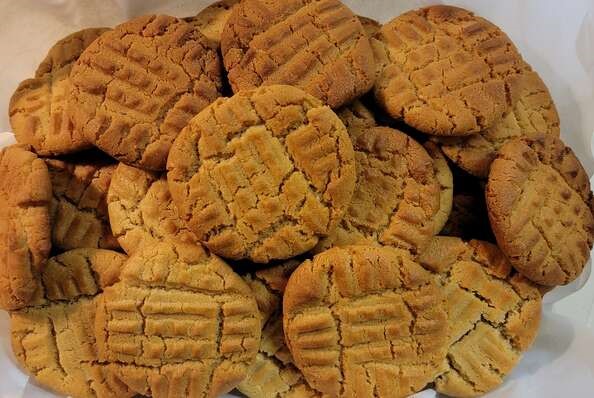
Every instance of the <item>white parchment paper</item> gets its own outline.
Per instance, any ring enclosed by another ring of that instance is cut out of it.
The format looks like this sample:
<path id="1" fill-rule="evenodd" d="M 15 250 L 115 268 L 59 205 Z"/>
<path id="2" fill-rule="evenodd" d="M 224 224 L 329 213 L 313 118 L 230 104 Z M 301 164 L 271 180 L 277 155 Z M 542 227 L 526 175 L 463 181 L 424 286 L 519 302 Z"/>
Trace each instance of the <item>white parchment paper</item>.
<path id="1" fill-rule="evenodd" d="M 454 0 L 450 1 L 408 0 L 342 0 L 357 13 L 384 22 L 407 10 L 431 4 L 446 3 L 467 8 L 499 25 L 514 41 L 527 61 L 536 69 L 550 89 L 561 117 L 562 139 L 572 147 L 592 177 L 594 173 L 593 139 L 594 129 L 594 0 Z M 31 76 L 53 42 L 74 31 L 91 26 L 113 26 L 133 17 L 149 13 L 164 13 L 181 17 L 195 14 L 212 1 L 196 0 L 162 1 L 156 0 L 0 0 L 0 52 L 2 56 L 0 86 L 0 131 L 10 131 L 7 110 L 9 98 L 19 82 Z M 589 267 L 579 280 L 546 296 L 541 331 L 534 346 L 502 387 L 487 396 L 521 398 L 594 397 L 594 332 L 586 326 L 589 317 L 593 320 L 594 283 Z M 16 365 L 12 357 L 7 313 L 0 311 L 0 398 L 47 398 L 56 396 L 33 384 Z M 14 141 L 11 134 L 0 134 L 0 148 Z M 435 397 L 434 391 L 425 391 L 417 397 Z"/>

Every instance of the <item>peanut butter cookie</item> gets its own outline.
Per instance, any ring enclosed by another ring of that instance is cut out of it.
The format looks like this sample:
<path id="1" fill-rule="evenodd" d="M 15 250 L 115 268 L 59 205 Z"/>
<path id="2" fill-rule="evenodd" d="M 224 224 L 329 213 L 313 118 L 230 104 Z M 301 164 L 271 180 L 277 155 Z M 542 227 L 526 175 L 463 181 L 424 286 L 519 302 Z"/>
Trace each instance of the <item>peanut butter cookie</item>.
<path id="1" fill-rule="evenodd" d="M 221 0 L 213 3 L 203 9 L 196 16 L 185 18 L 184 20 L 198 28 L 204 36 L 218 47 L 220 45 L 222 32 L 225 25 L 231 13 L 232 7 L 241 0 Z"/>
<path id="2" fill-rule="evenodd" d="M 559 139 L 551 135 L 542 135 L 533 139 L 512 139 L 502 147 L 491 166 L 486 194 L 489 219 L 499 246 L 517 270 L 533 282 L 548 286 L 563 285 L 572 281 L 580 275 L 589 257 L 594 240 L 594 204 L 588 176 L 574 153 Z"/>
<path id="3" fill-rule="evenodd" d="M 244 0 L 233 9 L 222 34 L 221 48 L 230 83 L 234 92 L 245 89 L 251 89 L 261 85 L 286 84 L 299 87 L 326 103 L 333 108 L 337 108 L 357 98 L 372 88 L 375 76 L 375 65 L 370 43 L 358 18 L 351 10 L 338 0 L 291 0 L 279 2 L 255 0 Z"/>
<path id="4" fill-rule="evenodd" d="M 406 251 L 385 247 L 349 246 L 342 248 L 333 248 L 303 263 L 291 276 L 285 290 L 283 308 L 285 337 L 296 364 L 313 388 L 334 397 L 404 397 L 421 390 L 444 370 L 447 347 L 448 327 L 445 309 L 445 298 L 434 275 L 423 269 Z"/>
<path id="5" fill-rule="evenodd" d="M 73 66 L 70 76 L 72 87 L 68 100 L 75 129 L 80 130 L 86 139 L 110 155 L 127 164 L 153 170 L 164 170 L 169 150 L 174 139 L 194 115 L 218 97 L 221 86 L 221 64 L 216 50 L 210 47 L 208 41 L 196 27 L 174 17 L 149 15 L 140 17 L 124 23 L 103 34 L 86 49 Z"/>
<path id="6" fill-rule="evenodd" d="M 426 142 L 423 146 L 429 155 L 433 160 L 433 166 L 435 175 L 440 187 L 440 192 L 439 196 L 440 200 L 439 210 L 435 215 L 433 220 L 434 228 L 433 233 L 435 235 L 439 234 L 447 222 L 451 212 L 453 203 L 453 195 L 454 185 L 452 173 L 443 153 L 437 145 L 431 142 Z"/>
<path id="7" fill-rule="evenodd" d="M 330 233 L 344 215 L 352 196 L 355 182 L 355 165 L 353 148 L 345 127 L 333 111 L 318 100 L 297 88 L 288 86 L 264 86 L 254 90 L 243 91 L 228 99 L 220 99 L 196 116 L 175 141 L 168 162 L 168 181 L 171 194 L 183 221 L 210 250 L 219 255 L 233 259 L 250 259 L 259 264 L 275 259 L 286 259 L 310 250 L 320 238 Z"/>
<path id="8" fill-rule="evenodd" d="M 26 145 L 14 145 L 0 150 L 0 309 L 11 310 L 22 308 L 28 304 L 37 288 L 37 278 L 49 256 L 51 245 L 51 233 L 49 211 L 52 191 L 49 173 L 46 164 L 33 153 L 31 147 Z"/>
<path id="9" fill-rule="evenodd" d="M 444 290 L 447 297 L 448 322 L 450 326 L 447 370 L 436 378 L 435 387 L 438 392 L 454 397 L 468 397 L 481 396 L 500 385 L 532 344 L 538 332 L 541 314 L 541 296 L 537 286 L 512 270 L 511 265 L 497 246 L 483 241 L 471 241 L 467 243 L 452 237 L 435 237 L 419 259 L 422 265 L 441 275 Z"/>
<path id="10" fill-rule="evenodd" d="M 402 119 L 409 125 L 424 133 L 438 135 L 466 135 L 483 131 L 498 122 L 514 105 L 505 93 L 511 91 L 515 80 L 510 77 L 529 69 L 511 41 L 499 28 L 488 21 L 464 9 L 442 5 L 436 5 L 402 14 L 383 26 L 372 41 L 379 73 L 375 87 L 375 95 L 378 101 L 392 117 Z"/>

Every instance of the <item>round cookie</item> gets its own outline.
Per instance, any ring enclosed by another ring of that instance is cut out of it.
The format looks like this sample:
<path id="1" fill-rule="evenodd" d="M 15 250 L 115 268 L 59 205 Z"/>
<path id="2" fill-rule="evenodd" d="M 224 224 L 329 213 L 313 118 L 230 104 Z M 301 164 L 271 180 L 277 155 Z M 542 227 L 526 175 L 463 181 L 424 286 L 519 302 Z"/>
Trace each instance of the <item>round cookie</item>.
<path id="1" fill-rule="evenodd" d="M 199 246 L 179 243 L 165 242 L 145 247 L 132 255 L 124 267 L 120 282 L 106 289 L 98 304 L 95 328 L 99 360 L 112 363 L 108 368 L 109 372 L 120 379 L 138 394 L 155 397 L 217 397 L 233 389 L 243 380 L 258 351 L 261 321 L 256 302 L 248 285 L 220 259 L 208 253 Z"/>
<path id="2" fill-rule="evenodd" d="M 192 17 L 184 18 L 185 21 L 197 27 L 207 39 L 214 43 L 217 47 L 220 45 L 222 32 L 225 25 L 231 13 L 232 7 L 241 0 L 222 0 L 211 4 L 203 9 L 196 15 Z"/>
<path id="3" fill-rule="evenodd" d="M 78 248 L 92 248 L 115 249 L 119 248 L 118 243 L 112 233 L 109 223 L 106 197 L 116 165 L 106 160 L 95 160 L 70 162 L 54 159 L 45 159 L 52 183 L 53 196 L 50 208 L 50 219 L 52 227 L 52 242 L 55 247 L 66 250 Z"/>
<path id="4" fill-rule="evenodd" d="M 509 113 L 499 122 L 478 134 L 467 137 L 445 137 L 438 140 L 442 149 L 447 156 L 460 167 L 475 176 L 484 178 L 488 177 L 490 166 L 498 151 L 508 140 L 518 137 L 531 137 L 538 133 L 543 133 L 558 137 L 560 133 L 560 121 L 555 105 L 545 84 L 535 71 L 517 77 L 521 82 L 517 100 Z"/>
<path id="5" fill-rule="evenodd" d="M 103 151 L 125 163 L 143 168 L 154 170 L 164 170 L 169 150 L 174 139 L 194 115 L 218 97 L 221 86 L 221 64 L 216 50 L 210 47 L 208 41 L 196 27 L 174 17 L 149 15 L 136 18 L 120 25 L 102 35 L 85 50 L 74 65 L 70 75 L 72 88 L 67 105 L 71 107 L 74 127 L 82 132 L 85 138 Z"/>
<path id="6" fill-rule="evenodd" d="M 466 135 L 485 130 L 500 120 L 513 104 L 506 92 L 514 90 L 514 75 L 530 69 L 510 40 L 498 27 L 464 9 L 442 5 L 436 5 L 404 13 L 383 26 L 372 41 L 379 72 L 374 91 L 378 101 L 392 117 L 403 120 L 407 124 L 424 133 L 436 135 Z"/>
<path id="7" fill-rule="evenodd" d="M 393 246 L 408 250 L 416 253 L 426 245 L 434 234 L 436 218 L 440 217 L 440 184 L 435 174 L 433 160 L 422 146 L 404 133 L 387 127 L 371 127 L 361 132 L 356 131 L 351 135 L 355 151 L 357 178 L 353 198 L 345 216 L 333 231 L 315 247 L 314 252 L 318 253 L 333 246 L 343 246 L 353 244 L 380 244 Z"/>
<path id="8" fill-rule="evenodd" d="M 243 91 L 230 98 L 218 100 L 194 118 L 175 141 L 168 160 L 168 181 L 171 194 L 181 217 L 191 231 L 216 254 L 233 259 L 249 259 L 258 263 L 265 263 L 275 259 L 286 259 L 308 251 L 337 225 L 351 200 L 355 182 L 355 163 L 352 145 L 345 127 L 333 111 L 318 100 L 297 88 L 288 86 L 264 86 L 257 89 Z"/>
<path id="9" fill-rule="evenodd" d="M 549 134 L 532 139 L 513 139 L 503 146 L 491 166 L 486 192 L 486 200 L 490 222 L 499 246 L 510 260 L 515 269 L 534 282 L 542 285 L 551 286 L 567 284 L 579 276 L 589 258 L 594 239 L 594 204 L 588 176 L 574 153 L 559 139 Z"/>
<path id="10" fill-rule="evenodd" d="M 142 246 L 167 239 L 177 239 L 188 243 L 195 242 L 195 237 L 184 226 L 172 201 L 165 175 L 161 176 L 157 173 L 136 168 L 120 163 L 114 172 L 107 197 L 109 216 L 112 230 L 119 243 L 126 253 L 131 254 Z"/>
<path id="11" fill-rule="evenodd" d="M 313 388 L 333 397 L 405 397 L 419 391 L 440 374 L 446 360 L 448 326 L 446 317 L 444 297 L 434 276 L 422 268 L 406 251 L 385 247 L 350 246 L 342 248 L 333 248 L 303 263 L 291 276 L 285 290 L 283 305 L 284 329 L 287 343 L 297 366 Z"/>
<path id="12" fill-rule="evenodd" d="M 299 87 L 326 103 L 333 108 L 337 108 L 355 99 L 371 89 L 375 78 L 375 67 L 372 49 L 361 23 L 351 10 L 338 0 L 293 0 L 277 2 L 254 0 L 244 0 L 233 9 L 221 36 L 221 49 L 229 80 L 234 92 L 264 85 L 285 84 Z"/>
<path id="13" fill-rule="evenodd" d="M 321 397 L 320 393 L 314 390 L 308 385 L 300 371 L 294 366 L 292 357 L 285 343 L 283 328 L 282 309 L 282 296 L 290 275 L 301 263 L 296 260 L 290 260 L 280 265 L 247 275 L 243 278 L 254 292 L 262 318 L 262 337 L 259 352 L 245 379 L 238 387 L 239 392 L 251 398 L 308 398 Z"/>
<path id="14" fill-rule="evenodd" d="M 435 388 L 439 393 L 454 397 L 468 397 L 481 396 L 499 386 L 519 361 L 523 353 L 529 349 L 537 334 L 540 322 L 542 302 L 540 293 L 537 287 L 519 274 L 512 272 L 511 265 L 497 246 L 483 241 L 471 241 L 467 243 L 452 237 L 435 237 L 419 259 L 422 265 L 440 275 L 447 300 L 448 321 L 450 326 L 447 369 L 435 379 Z"/>
<path id="15" fill-rule="evenodd" d="M 0 150 L 0 221 L 0 308 L 7 310 L 15 310 L 26 306 L 37 288 L 36 280 L 49 255 L 51 247 L 51 232 L 49 216 L 49 210 L 52 193 L 50 178 L 47 167 L 44 162 L 31 152 L 31 147 L 24 145 L 14 145 Z"/>
<path id="16" fill-rule="evenodd" d="M 110 397 L 117 398 L 135 396 L 124 384 L 105 373 L 102 365 L 97 363 L 94 333 L 94 320 L 96 305 L 96 297 L 102 289 L 116 282 L 126 257 L 116 252 L 97 249 L 77 249 L 62 254 L 49 260 L 40 277 L 41 282 L 35 302 L 30 307 L 10 313 L 12 347 L 18 363 L 40 384 L 60 394 L 81 398 Z"/>
<path id="17" fill-rule="evenodd" d="M 428 141 L 423 146 L 429 155 L 433 160 L 433 166 L 436 177 L 440 187 L 440 203 L 438 212 L 435 214 L 433 223 L 434 227 L 433 233 L 435 235 L 439 234 L 447 222 L 451 212 L 453 203 L 453 192 L 454 188 L 453 183 L 453 176 L 446 159 L 443 154 L 443 153 L 437 145 Z"/>

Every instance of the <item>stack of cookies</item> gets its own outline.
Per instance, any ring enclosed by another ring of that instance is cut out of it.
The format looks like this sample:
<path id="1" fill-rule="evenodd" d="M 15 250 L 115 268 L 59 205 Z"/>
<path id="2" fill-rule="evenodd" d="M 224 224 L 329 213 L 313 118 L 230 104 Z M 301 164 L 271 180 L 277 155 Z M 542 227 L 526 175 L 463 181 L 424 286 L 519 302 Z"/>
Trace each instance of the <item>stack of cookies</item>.
<path id="1" fill-rule="evenodd" d="M 383 25 L 355 14 L 338 0 L 222 0 L 191 17 L 141 16 L 112 28 L 92 28 L 76 32 L 55 43 L 33 77 L 21 83 L 11 99 L 9 115 L 18 143 L 0 151 L 0 307 L 10 312 L 12 344 L 17 361 L 40 385 L 72 397 L 217 397 L 236 388 L 249 397 L 404 397 L 430 387 L 451 397 L 479 396 L 501 385 L 537 336 L 544 292 L 577 279 L 588 261 L 594 238 L 594 204 L 588 176 L 572 151 L 561 141 L 559 117 L 547 87 L 500 28 L 469 11 L 449 6 L 433 6 L 404 13 Z"/>

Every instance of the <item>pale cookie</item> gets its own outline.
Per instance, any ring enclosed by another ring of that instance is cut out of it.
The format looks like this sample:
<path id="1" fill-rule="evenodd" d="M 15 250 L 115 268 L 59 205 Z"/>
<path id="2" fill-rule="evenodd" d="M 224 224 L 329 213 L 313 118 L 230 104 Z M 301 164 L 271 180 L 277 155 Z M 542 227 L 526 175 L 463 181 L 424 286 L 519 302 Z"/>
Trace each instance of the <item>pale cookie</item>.
<path id="1" fill-rule="evenodd" d="M 98 305 L 95 329 L 100 361 L 117 362 L 108 369 L 137 393 L 154 397 L 216 397 L 230 391 L 243 380 L 257 352 L 260 341 L 260 317 L 255 299 L 248 285 L 220 259 L 204 251 L 200 246 L 177 243 L 165 242 L 145 247 L 132 255 L 123 270 L 120 282 L 106 289 Z"/>
<path id="2" fill-rule="evenodd" d="M 498 244 L 517 270 L 535 283 L 550 286 L 567 284 L 579 276 L 589 258 L 594 239 L 594 206 L 588 175 L 575 155 L 561 140 L 550 135 L 544 135 L 534 139 L 513 139 L 503 146 L 491 166 L 486 193 L 486 198 L 490 222 Z"/>
<path id="3" fill-rule="evenodd" d="M 296 86 L 318 98 L 333 108 L 337 108 L 357 98 L 371 89 L 375 78 L 375 65 L 370 43 L 359 20 L 348 7 L 337 0 L 299 0 L 277 1 L 245 0 L 234 7 L 222 33 L 221 48 L 230 83 L 234 92 L 263 85 L 284 84 Z"/>
<path id="4" fill-rule="evenodd" d="M 225 25 L 231 13 L 232 7 L 241 0 L 222 0 L 211 4 L 203 9 L 196 15 L 192 17 L 184 18 L 185 21 L 197 27 L 205 37 L 218 47 L 220 45 L 222 32 Z"/>
<path id="5" fill-rule="evenodd" d="M 361 133 L 351 134 L 355 151 L 357 174 L 357 181 L 353 198 L 345 216 L 333 231 L 315 247 L 314 252 L 318 253 L 333 246 L 342 246 L 354 244 L 382 244 L 402 248 L 416 253 L 424 247 L 435 233 L 435 221 L 440 215 L 440 184 L 435 173 L 433 160 L 421 145 L 405 134 L 397 130 L 385 127 L 372 127 Z"/>
<path id="6" fill-rule="evenodd" d="M 448 369 L 435 379 L 435 389 L 440 393 L 455 397 L 471 397 L 485 394 L 500 385 L 532 344 L 537 334 L 541 316 L 541 294 L 536 286 L 512 270 L 511 265 L 497 246 L 483 241 L 472 241 L 466 243 L 456 237 L 435 237 L 419 259 L 422 265 L 441 275 L 443 288 L 447 298 L 447 309 L 450 328 L 449 334 Z"/>
<path id="7" fill-rule="evenodd" d="M 49 260 L 41 276 L 42 283 L 34 306 L 11 313 L 11 329 L 12 347 L 19 364 L 32 375 L 36 382 L 60 394 L 81 398 L 110 397 L 117 398 L 135 395 L 122 382 L 106 374 L 102 365 L 97 363 L 94 333 L 94 320 L 96 305 L 95 297 L 104 288 L 116 282 L 126 257 L 118 253 L 105 250 L 91 249 L 76 249 L 62 254 Z"/>
<path id="8" fill-rule="evenodd" d="M 470 137 L 446 137 L 439 139 L 442 149 L 447 156 L 460 167 L 475 176 L 484 178 L 488 177 L 490 165 L 496 156 L 498 151 L 508 140 L 518 137 L 531 137 L 538 133 L 543 133 L 558 137 L 560 133 L 560 123 L 557 111 L 548 89 L 536 72 L 522 74 L 518 98 L 510 112 L 500 121 L 490 128 Z"/>
<path id="9" fill-rule="evenodd" d="M 116 166 L 110 162 L 105 161 L 73 162 L 67 162 L 55 159 L 46 159 L 52 183 L 53 196 L 50 208 L 50 218 L 52 226 L 52 241 L 55 247 L 67 250 L 78 248 L 93 248 L 116 249 L 120 247 L 112 233 L 109 222 L 107 207 L 107 192 Z"/>
<path id="10" fill-rule="evenodd" d="M 284 294 L 283 313 L 286 340 L 296 365 L 313 388 L 334 397 L 404 397 L 421 390 L 442 372 L 446 356 L 448 327 L 445 309 L 445 299 L 434 276 L 422 268 L 406 251 L 385 247 L 349 246 L 344 248 L 333 248 L 305 262 L 291 275 Z"/>
<path id="11" fill-rule="evenodd" d="M 49 255 L 51 247 L 51 232 L 49 216 L 49 210 L 52 193 L 50 178 L 47 167 L 43 160 L 37 158 L 28 145 L 13 145 L 0 151 L 0 309 L 13 310 L 27 306 L 37 287 L 37 278 Z"/>
<path id="12" fill-rule="evenodd" d="M 67 105 L 71 107 L 74 127 L 82 132 L 85 138 L 105 152 L 125 163 L 152 170 L 164 170 L 169 150 L 174 139 L 187 124 L 193 116 L 218 97 L 221 86 L 221 64 L 216 50 L 210 47 L 208 41 L 196 27 L 176 18 L 162 15 L 156 15 L 139 17 L 124 23 L 103 34 L 85 50 L 73 67 L 70 76 L 72 88 Z"/>
<path id="13" fill-rule="evenodd" d="M 165 175 L 161 176 L 157 173 L 139 169 L 120 163 L 114 172 L 107 197 L 109 216 L 112 230 L 119 243 L 126 253 L 130 254 L 145 245 L 168 239 L 177 239 L 181 241 L 190 243 L 195 241 L 194 235 L 186 229 L 178 214 L 171 197 Z"/>
<path id="14" fill-rule="evenodd" d="M 294 398 L 318 397 L 322 396 L 308 385 L 300 371 L 294 366 L 292 357 L 285 343 L 282 321 L 282 296 L 291 273 L 300 265 L 300 261 L 290 260 L 280 265 L 245 276 L 244 278 L 254 293 L 263 319 L 262 328 L 262 338 L 259 352 L 245 379 L 238 387 L 238 391 L 251 398 Z"/>
<path id="15" fill-rule="evenodd" d="M 344 125 L 332 110 L 315 98 L 296 88 L 288 86 L 264 86 L 254 90 L 243 91 L 228 99 L 220 99 L 196 116 L 175 141 L 168 162 L 168 179 L 170 191 L 182 219 L 192 232 L 215 253 L 231 259 L 249 259 L 259 264 L 275 259 L 286 259 L 308 251 L 337 225 L 351 200 L 355 182 L 355 163 L 352 145 Z"/>
<path id="16" fill-rule="evenodd" d="M 431 142 L 426 142 L 423 146 L 429 155 L 433 160 L 433 166 L 436 177 L 440 187 L 440 203 L 438 212 L 435 215 L 433 221 L 434 229 L 433 231 L 434 235 L 438 235 L 447 222 L 451 212 L 453 203 L 453 192 L 454 188 L 453 183 L 453 175 L 443 153 L 437 145 Z"/>
<path id="17" fill-rule="evenodd" d="M 375 87 L 375 95 L 378 101 L 392 117 L 403 120 L 407 124 L 422 132 L 437 135 L 466 135 L 487 129 L 500 120 L 513 104 L 506 92 L 513 90 L 514 79 L 509 78 L 529 69 L 512 42 L 500 29 L 488 21 L 464 9 L 448 6 L 438 5 L 404 13 L 383 26 L 372 41 L 379 73 Z"/>

